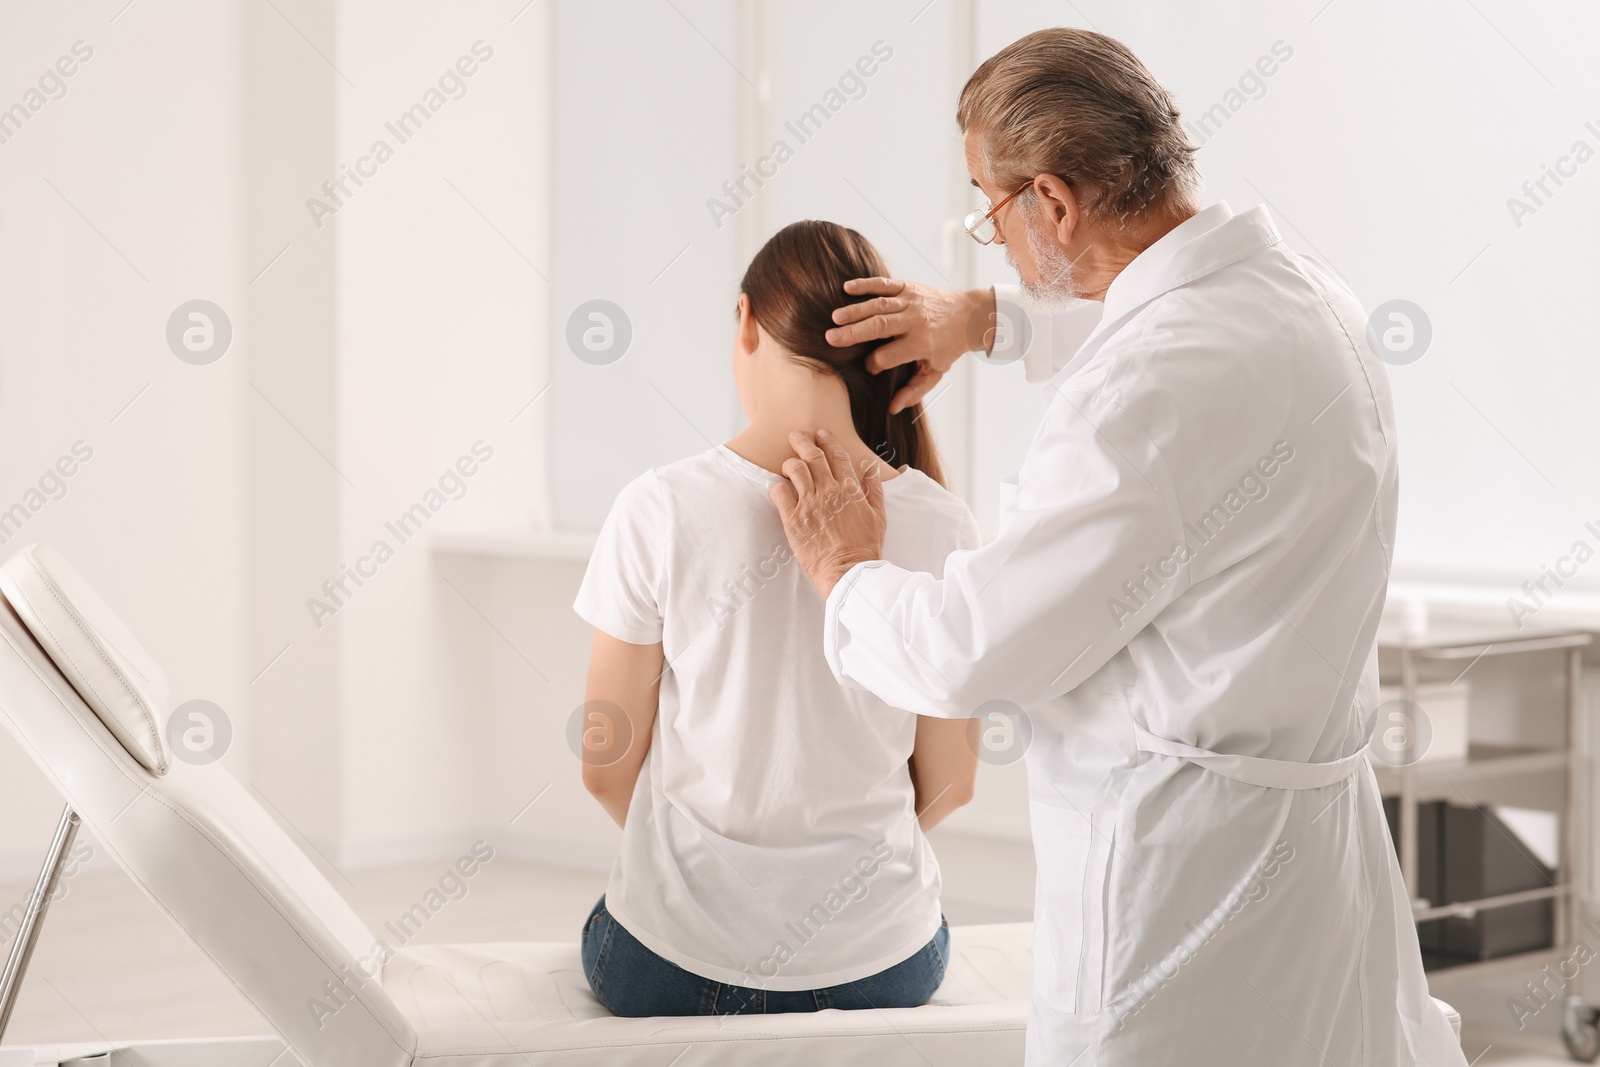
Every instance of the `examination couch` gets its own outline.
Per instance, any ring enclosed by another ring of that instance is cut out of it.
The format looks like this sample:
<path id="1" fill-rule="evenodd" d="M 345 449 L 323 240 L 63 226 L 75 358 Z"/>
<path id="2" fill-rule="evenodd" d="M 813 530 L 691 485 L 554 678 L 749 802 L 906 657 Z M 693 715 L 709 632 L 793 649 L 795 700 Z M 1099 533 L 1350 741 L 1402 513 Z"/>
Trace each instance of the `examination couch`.
<path id="1" fill-rule="evenodd" d="M 755 1016 L 625 1019 L 611 1016 L 586 988 L 576 944 L 515 943 L 405 946 L 369 978 L 377 936 L 247 789 L 220 764 L 198 766 L 173 760 L 163 735 L 170 709 L 165 675 L 121 622 L 57 552 L 35 543 L 0 564 L 0 718 L 68 805 L 55 850 L 79 818 L 101 847 L 256 1007 L 276 1035 L 242 1043 L 117 1045 L 52 1053 L 41 1050 L 36 1061 L 152 1067 L 293 1065 L 278 1042 L 308 1067 L 665 1067 L 727 1067 L 734 1064 L 922 1067 L 1021 1064 L 1031 964 L 1029 924 L 958 927 L 951 931 L 953 966 L 931 1004 L 920 1008 Z M 0 1049 L 0 1067 L 35 1061 L 26 1051 Z"/>

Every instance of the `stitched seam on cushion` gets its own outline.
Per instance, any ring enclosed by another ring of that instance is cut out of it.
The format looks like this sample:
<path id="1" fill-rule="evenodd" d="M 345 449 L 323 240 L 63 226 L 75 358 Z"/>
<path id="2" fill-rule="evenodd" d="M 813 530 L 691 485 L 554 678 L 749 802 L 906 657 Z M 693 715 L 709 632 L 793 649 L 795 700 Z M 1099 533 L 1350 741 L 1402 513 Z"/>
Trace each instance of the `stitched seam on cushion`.
<path id="1" fill-rule="evenodd" d="M 121 684 L 145 719 L 145 723 L 150 732 L 153 751 L 159 774 L 164 774 L 170 769 L 160 739 L 160 733 L 151 710 L 117 665 L 107 657 L 99 642 L 76 610 L 62 596 L 55 584 L 33 557 L 29 556 L 26 560 L 58 603 L 87 639 L 97 655 Z M 77 674 L 83 673 L 63 647 L 62 653 Z M 38 622 L 58 645 L 59 640 L 41 618 Z M 85 676 L 82 683 L 100 698 L 99 693 Z"/>
<path id="2" fill-rule="evenodd" d="M 186 810 L 175 806 L 163 796 L 149 789 L 148 784 L 133 779 L 142 791 L 175 813 L 200 836 L 201 840 L 226 860 L 245 880 L 247 884 L 290 928 L 317 960 L 327 966 L 331 972 L 337 973 L 338 969 L 314 944 L 307 940 L 298 923 L 294 921 L 280 909 L 273 897 L 265 892 L 248 869 L 236 862 L 231 854 L 220 847 L 211 837 L 207 830 L 189 818 Z M 9 634 L 5 634 L 8 643 L 28 667 L 60 703 L 66 704 L 56 692 L 48 677 L 40 672 L 37 665 L 25 649 L 19 647 Z M 191 937 L 191 941 L 199 951 L 214 963 L 235 987 L 267 1019 L 267 1014 L 260 1004 L 245 990 L 206 948 Z M 141 878 L 119 863 L 124 871 L 169 918 L 187 934 L 188 930 L 177 917 L 154 893 L 150 892 Z M 107 750 L 68 707 L 66 711 L 73 723 L 127 777 L 127 769 L 117 763 L 113 752 Z M 390 1029 L 385 1021 L 372 1012 L 372 1019 L 394 1043 L 397 1049 L 415 1057 L 415 1048 L 409 1050 Z M 64 797 L 67 792 L 52 772 L 47 773 Z M 45 767 L 50 765 L 34 751 L 34 759 Z M 132 758 L 119 744 L 116 751 L 121 752 L 125 758 Z M 116 855 L 118 851 L 102 838 L 102 842 Z M 297 1052 L 301 1051 L 285 1038 L 286 1043 Z M 357 992 L 356 999 L 361 1000 L 361 995 Z"/>

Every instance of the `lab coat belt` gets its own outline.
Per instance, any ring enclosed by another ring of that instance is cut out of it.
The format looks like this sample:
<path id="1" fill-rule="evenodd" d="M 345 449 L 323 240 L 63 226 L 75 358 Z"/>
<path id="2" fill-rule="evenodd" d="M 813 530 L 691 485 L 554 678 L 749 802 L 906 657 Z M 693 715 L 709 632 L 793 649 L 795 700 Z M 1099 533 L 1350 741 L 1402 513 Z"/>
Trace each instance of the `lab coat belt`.
<path id="1" fill-rule="evenodd" d="M 1135 728 L 1137 747 L 1142 751 L 1185 759 L 1225 777 L 1248 784 L 1275 789 L 1314 789 L 1341 782 L 1355 772 L 1367 755 L 1365 746 L 1348 756 L 1330 762 L 1318 763 L 1297 762 L 1214 752 L 1157 736 L 1136 723 Z"/>

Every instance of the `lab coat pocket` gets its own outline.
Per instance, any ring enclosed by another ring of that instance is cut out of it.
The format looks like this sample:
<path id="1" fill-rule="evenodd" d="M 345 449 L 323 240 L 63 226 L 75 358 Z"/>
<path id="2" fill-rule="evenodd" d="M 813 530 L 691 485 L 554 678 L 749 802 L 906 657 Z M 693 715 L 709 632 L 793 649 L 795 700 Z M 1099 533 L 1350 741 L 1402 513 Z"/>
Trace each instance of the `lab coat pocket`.
<path id="1" fill-rule="evenodd" d="M 1068 1013 L 1077 1013 L 1084 948 L 1086 884 L 1092 848 L 1091 820 L 1088 815 L 1075 810 L 1035 801 L 1029 804 L 1037 868 L 1034 942 L 1036 994 L 1053 1010 Z"/>

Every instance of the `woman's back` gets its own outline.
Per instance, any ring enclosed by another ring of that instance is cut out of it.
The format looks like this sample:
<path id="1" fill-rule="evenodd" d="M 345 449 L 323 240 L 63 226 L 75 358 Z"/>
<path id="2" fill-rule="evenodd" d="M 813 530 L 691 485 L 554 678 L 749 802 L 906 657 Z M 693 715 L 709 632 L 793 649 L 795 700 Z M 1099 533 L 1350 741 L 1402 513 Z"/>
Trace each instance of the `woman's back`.
<path id="1" fill-rule="evenodd" d="M 714 980 L 781 990 L 809 989 L 855 981 L 905 959 L 928 941 L 940 923 L 938 866 L 919 827 L 909 765 L 917 718 L 836 683 L 822 653 L 822 603 L 792 556 L 767 492 L 780 478 L 723 446 L 646 474 L 625 488 L 605 526 L 576 604 L 579 614 L 602 631 L 633 645 L 662 644 L 666 662 L 648 757 L 629 804 L 620 854 L 605 899 L 611 914 L 649 949 L 685 969 Z M 949 552 L 978 545 L 976 525 L 963 503 L 922 473 L 909 468 L 883 483 L 888 520 L 884 558 L 901 566 L 941 574 Z"/>

